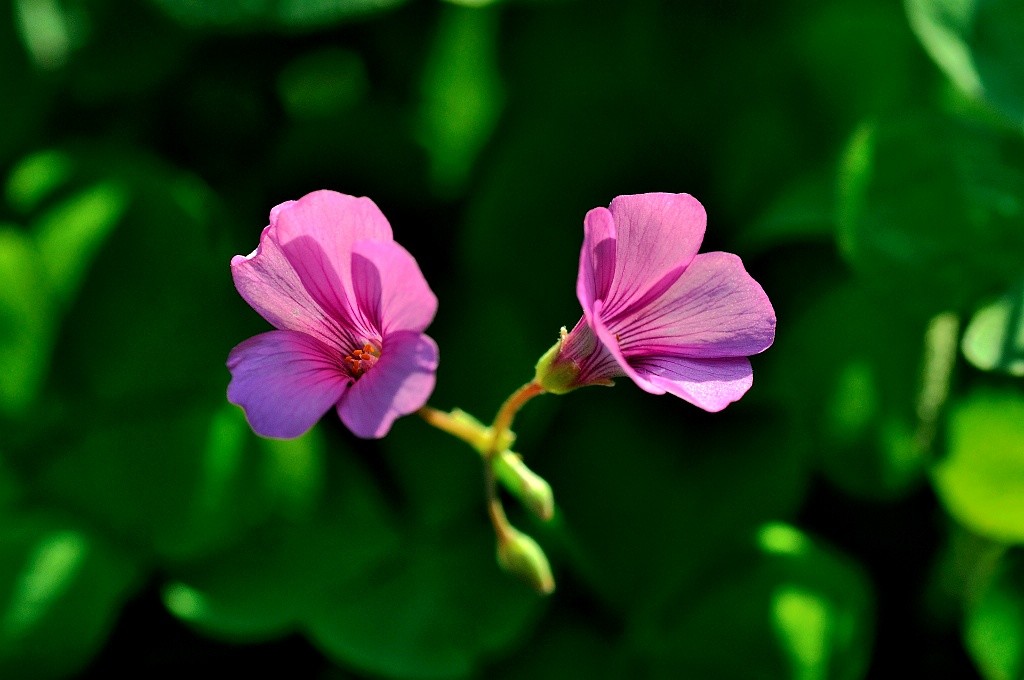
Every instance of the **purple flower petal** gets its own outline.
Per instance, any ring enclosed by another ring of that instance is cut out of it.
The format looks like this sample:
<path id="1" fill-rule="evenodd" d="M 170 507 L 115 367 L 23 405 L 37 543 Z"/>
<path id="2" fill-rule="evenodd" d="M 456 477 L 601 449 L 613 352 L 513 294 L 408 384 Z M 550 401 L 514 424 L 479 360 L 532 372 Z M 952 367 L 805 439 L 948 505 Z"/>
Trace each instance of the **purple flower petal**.
<path id="1" fill-rule="evenodd" d="M 663 392 L 668 392 L 710 412 L 717 412 L 741 398 L 752 387 L 753 377 L 750 362 L 744 357 L 713 359 L 696 359 L 660 356 L 644 358 L 634 362 L 635 370 L 651 385 Z"/>
<path id="2" fill-rule="evenodd" d="M 344 395 L 351 379 L 340 367 L 337 352 L 317 339 L 296 331 L 280 330 L 257 335 L 237 345 L 229 355 L 227 363 L 232 375 L 228 390 L 228 401 L 242 407 L 253 430 L 264 437 L 293 438 L 306 432 Z"/>
<path id="3" fill-rule="evenodd" d="M 613 315 L 660 282 L 664 286 L 665 277 L 689 264 L 698 251 L 704 235 L 706 224 L 706 214 L 702 205 L 689 194 L 650 193 L 638 195 L 620 196 L 613 200 L 608 210 L 614 226 L 615 246 L 613 253 L 615 268 L 606 295 L 593 298 L 603 300 L 606 315 Z M 601 274 L 597 282 L 603 282 L 606 278 L 607 265 L 601 256 L 601 240 L 585 242 L 584 250 L 594 252 L 595 270 Z M 594 236 L 607 238 L 608 225 L 593 229 Z M 598 222 L 599 208 L 587 215 L 590 221 Z M 580 295 L 584 309 L 588 306 Z M 585 271 L 581 265 L 581 279 Z M 595 294 L 601 290 L 595 287 Z"/>
<path id="4" fill-rule="evenodd" d="M 396 418 L 414 412 L 425 404 L 433 390 L 439 353 L 437 346 L 431 338 L 418 332 L 401 331 L 384 337 L 380 358 L 373 367 L 356 382 L 338 405 L 338 413 L 345 425 L 356 435 L 365 438 L 380 438 L 387 434 Z"/>
<path id="5" fill-rule="evenodd" d="M 581 253 L 577 286 L 577 296 L 584 309 L 591 309 L 595 300 L 606 300 L 614 277 L 616 266 L 616 226 L 611 211 L 602 207 L 588 211 L 584 221 L 584 243 Z"/>
<path id="6" fill-rule="evenodd" d="M 664 355 L 698 358 L 747 356 L 761 352 L 773 343 L 776 320 L 773 308 L 762 288 L 746 271 L 739 257 L 728 253 L 714 252 L 697 255 L 671 287 L 653 300 L 642 299 L 611 318 L 602 311 L 602 321 L 617 342 L 628 362 L 637 356 L 653 356 Z"/>
<path id="7" fill-rule="evenodd" d="M 389 223 L 376 205 L 368 198 L 358 198 L 330 191 L 318 191 L 309 194 L 278 212 L 275 226 L 277 239 L 284 253 L 311 297 L 338 322 L 354 331 L 353 336 L 371 336 L 373 328 L 354 305 L 356 297 L 351 275 L 351 262 L 355 243 L 364 240 L 392 242 L 392 232 Z"/>
<path id="8" fill-rule="evenodd" d="M 380 241 L 362 241 L 355 244 L 352 260 L 351 274 L 358 306 L 363 316 L 385 336 L 401 330 L 422 331 L 431 323 L 437 308 L 437 299 L 428 286 L 413 256 L 401 246 L 394 242 Z"/>
<path id="9" fill-rule="evenodd" d="M 275 208 L 271 215 L 271 225 L 263 229 L 258 249 L 248 256 L 235 256 L 231 262 L 231 270 L 235 285 L 239 293 L 261 316 L 278 329 L 298 331 L 314 337 L 331 346 L 337 345 L 338 337 L 333 320 L 309 295 L 295 271 L 277 243 L 275 235 L 275 212 L 295 202 L 289 202 Z"/>

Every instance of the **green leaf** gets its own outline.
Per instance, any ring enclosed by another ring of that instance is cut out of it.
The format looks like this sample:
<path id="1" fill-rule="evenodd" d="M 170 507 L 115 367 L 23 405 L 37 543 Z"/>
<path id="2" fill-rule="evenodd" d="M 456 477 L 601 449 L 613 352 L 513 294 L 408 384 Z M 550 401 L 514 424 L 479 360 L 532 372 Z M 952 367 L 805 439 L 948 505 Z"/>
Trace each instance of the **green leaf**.
<path id="1" fill-rule="evenodd" d="M 0 12 L 0 101 L 4 102 L 3 124 L 0 128 L 0 166 L 5 166 L 34 142 L 49 114 L 49 104 L 55 88 L 48 87 L 33 66 L 21 38 L 22 26 L 14 25 L 18 18 L 11 3 L 6 3 L 4 12 Z"/>
<path id="2" fill-rule="evenodd" d="M 913 97 L 926 81 L 920 77 L 917 63 L 919 48 L 897 3 L 856 0 L 838 0 L 833 2 L 816 4 L 794 21 L 795 35 L 790 40 L 800 56 L 802 70 L 813 79 L 809 86 L 809 99 L 821 99 L 832 106 L 828 112 L 837 119 L 836 129 L 846 129 L 859 118 L 892 109 Z"/>
<path id="3" fill-rule="evenodd" d="M 502 105 L 502 85 L 497 62 L 498 15 L 495 10 L 453 7 L 445 10 L 426 65 L 422 83 L 423 104 L 419 114 L 420 138 L 431 153 L 431 172 L 434 183 L 442 193 L 448 194 L 460 188 L 468 177 L 474 161 L 494 128 Z"/>
<path id="4" fill-rule="evenodd" d="M 996 567 L 985 590 L 969 608 L 964 625 L 963 635 L 965 647 L 985 680 L 1017 680 L 1024 672 L 1024 572 L 1019 554 L 1009 553 Z"/>
<path id="5" fill-rule="evenodd" d="M 983 370 L 996 370 L 1020 377 L 1024 375 L 1024 280 L 1003 296 L 995 301 L 983 306 L 976 311 L 966 329 L 962 343 L 963 354 L 972 364 Z"/>
<path id="6" fill-rule="evenodd" d="M 163 598 L 170 612 L 205 634 L 236 641 L 255 641 L 276 637 L 302 627 L 311 606 L 319 606 L 329 583 L 348 583 L 362 578 L 379 560 L 395 549 L 396 535 L 388 520 L 388 513 L 370 479 L 351 459 L 349 451 L 333 446 L 329 479 L 292 473 L 297 482 L 304 477 L 324 484 L 323 488 L 303 496 L 301 505 L 291 504 L 279 506 L 269 521 L 236 543 L 189 564 L 174 568 L 175 579 L 164 586 Z M 308 435 L 298 440 L 273 443 L 272 448 L 285 455 L 294 464 L 314 451 L 318 469 L 323 463 L 321 438 Z"/>
<path id="7" fill-rule="evenodd" d="M 61 519 L 44 515 L 15 515 L 0 516 L 0 673 L 7 677 L 67 677 L 85 665 L 104 643 L 123 601 L 136 581 L 136 570 L 131 564 L 95 536 Z"/>
<path id="8" fill-rule="evenodd" d="M 935 467 L 933 474 L 937 493 L 951 515 L 975 533 L 997 541 L 1012 543 L 1024 542 L 1024 396 L 1015 392 L 977 391 L 956 405 L 949 417 L 946 455 Z"/>
<path id="9" fill-rule="evenodd" d="M 96 253 L 124 215 L 129 199 L 127 187 L 115 180 L 108 180 L 85 188 L 50 209 L 36 220 L 33 229 L 41 260 L 46 270 L 49 286 L 60 302 L 67 304 L 77 291 Z"/>
<path id="10" fill-rule="evenodd" d="M 273 27 L 284 29 L 310 28 L 325 26 L 399 7 L 406 0 L 207 0 L 203 2 L 182 2 L 178 0 L 151 0 L 154 4 L 178 22 L 188 27 L 239 30 Z"/>
<path id="11" fill-rule="evenodd" d="M 356 105 L 365 97 L 369 85 L 365 66 L 358 53 L 333 47 L 306 53 L 288 63 L 278 76 L 278 89 L 283 104 L 290 115 L 295 119 L 318 118 L 329 118 Z"/>
<path id="12" fill-rule="evenodd" d="M 818 293 L 813 303 L 793 314 L 786 330 L 763 359 L 763 368 L 755 379 L 767 400 L 787 404 L 787 412 L 794 420 L 793 427 L 807 438 L 818 465 L 830 481 L 852 495 L 870 499 L 891 498 L 905 493 L 925 477 L 928 442 L 918 438 L 919 422 L 917 412 L 926 320 L 888 305 L 886 298 L 849 282 Z"/>
<path id="13" fill-rule="evenodd" d="M 0 414 L 14 416 L 24 413 L 37 397 L 47 372 L 54 331 L 53 304 L 48 293 L 46 273 L 40 266 L 38 251 L 30 239 L 18 228 L 0 225 Z"/>
<path id="14" fill-rule="evenodd" d="M 227 256 L 214 250 L 211 222 L 216 201 L 202 182 L 169 168 L 150 156 L 123 152 L 103 147 L 74 149 L 77 183 L 66 200 L 58 201 L 37 219 L 37 233 L 55 283 L 69 295 L 73 285 L 80 284 L 64 323 L 64 331 L 54 356 L 55 369 L 63 378 L 62 387 L 73 399 L 85 401 L 76 408 L 105 407 L 124 401 L 139 404 L 140 395 L 177 392 L 205 397 L 222 392 L 226 377 L 222 364 L 227 350 L 241 334 L 222 310 L 237 309 L 228 277 Z"/>
<path id="15" fill-rule="evenodd" d="M 306 480 L 270 480 L 271 475 L 281 469 L 282 461 L 256 449 L 254 438 L 238 408 L 222 402 L 215 404 L 198 402 L 183 407 L 108 413 L 68 444 L 66 453 L 55 460 L 36 463 L 42 468 L 37 481 L 39 491 L 94 522 L 144 557 L 157 556 L 166 561 L 194 560 L 234 542 L 268 516 L 275 506 L 294 507 L 301 499 L 288 500 L 288 496 L 301 493 Z"/>
<path id="16" fill-rule="evenodd" d="M 346 451 L 332 451 L 329 480 L 320 502 L 306 513 L 275 519 L 236 546 L 177 570 L 176 577 L 164 590 L 164 601 L 173 614 L 205 633 L 234 640 L 260 640 L 300 630 L 340 664 L 391 677 L 447 677 L 467 674 L 485 658 L 508 647 L 534 617 L 540 599 L 503 573 L 495 563 L 493 537 L 485 523 L 453 520 L 429 530 L 404 531 L 389 511 L 374 484 Z"/>
<path id="17" fill-rule="evenodd" d="M 542 598 L 498 569 L 495 565 L 491 532 L 478 525 L 452 527 L 444 536 L 410 537 L 356 583 L 335 583 L 326 591 L 308 623 L 312 639 L 330 656 L 340 662 L 380 675 L 410 678 L 468 676 L 482 660 L 507 649 L 535 617 Z"/>
<path id="18" fill-rule="evenodd" d="M 846 150 L 839 177 L 839 241 L 843 255 L 868 286 L 892 296 L 893 304 L 933 313 L 972 306 L 980 296 L 1010 284 L 1024 268 L 1024 177 L 1021 168 L 1019 147 L 984 131 L 929 115 L 907 115 L 861 126 Z"/>
<path id="19" fill-rule="evenodd" d="M 780 245 L 812 241 L 821 242 L 832 239 L 835 231 L 834 179 L 823 173 L 816 173 L 796 179 L 765 211 L 750 227 L 741 233 L 736 242 L 737 249 L 750 256 Z"/>
<path id="20" fill-rule="evenodd" d="M 611 632 L 602 628 L 602 621 L 594 619 L 555 594 L 551 601 L 552 609 L 533 632 L 523 652 L 513 655 L 503 662 L 488 668 L 482 676 L 504 680 L 517 680 L 523 678 L 538 678 L 549 679 L 573 677 L 586 678 L 601 678 L 630 677 L 635 661 L 628 657 L 628 650 L 619 641 L 617 631 Z"/>
<path id="21" fill-rule="evenodd" d="M 27 213 L 37 208 L 41 202 L 51 195 L 72 177 L 75 167 L 73 159 L 67 152 L 59 150 L 48 150 L 36 152 L 22 159 L 11 171 L 6 186 L 6 198 L 18 212 Z"/>
<path id="22" fill-rule="evenodd" d="M 722 415 L 706 416 L 681 400 L 644 394 L 625 381 L 611 389 L 580 390 L 562 399 L 573 400 L 543 441 L 521 445 L 532 454 L 533 468 L 553 485 L 564 528 L 548 540 L 540 533 L 541 544 L 555 543 L 575 569 L 574 579 L 586 581 L 606 603 L 627 612 L 659 600 L 665 591 L 688 587 L 700 592 L 709 563 L 748 539 L 749 533 L 766 520 L 793 512 L 802 497 L 807 471 L 803 448 L 794 444 L 795 434 L 776 417 L 734 404 Z M 733 500 L 723 502 L 723 488 Z M 554 550 L 548 552 L 557 563 L 559 554 Z"/>
<path id="23" fill-rule="evenodd" d="M 759 531 L 757 551 L 736 554 L 710 572 L 701 593 L 676 594 L 636 617 L 630 639 L 651 662 L 654 677 L 696 677 L 747 678 L 753 668 L 765 677 L 852 680 L 863 677 L 870 659 L 873 622 L 871 586 L 855 562 L 813 541 L 796 529 L 784 524 L 767 524 Z"/>
<path id="24" fill-rule="evenodd" d="M 929 54 L 952 81 L 969 95 L 985 99 L 1008 117 L 1019 130 L 1024 130 L 1024 6 L 1016 0 L 906 0 L 906 9 L 913 29 Z"/>

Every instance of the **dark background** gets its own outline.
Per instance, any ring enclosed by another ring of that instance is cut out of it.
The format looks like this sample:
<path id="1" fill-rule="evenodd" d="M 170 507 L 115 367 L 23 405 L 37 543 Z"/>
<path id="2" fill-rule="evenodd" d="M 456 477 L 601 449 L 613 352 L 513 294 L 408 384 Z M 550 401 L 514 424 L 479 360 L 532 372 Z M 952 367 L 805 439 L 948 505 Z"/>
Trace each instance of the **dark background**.
<path id="1" fill-rule="evenodd" d="M 1024 7 L 1012 0 L 783 0 L 768 3 L 329 0 L 14 0 L 0 9 L 0 673 L 14 677 L 105 677 L 167 670 L 318 677 L 1017 678 L 1024 669 L 1024 571 L 1014 545 L 1024 540 L 1024 139 Z M 442 349 L 434 407 L 460 407 L 487 421 L 579 311 L 574 285 L 585 212 L 623 193 L 691 192 L 709 212 L 704 250 L 735 251 L 770 296 L 779 318 L 776 345 L 753 360 L 756 384 L 745 398 L 718 415 L 620 383 L 536 400 L 519 416 L 517 449 L 554 487 L 559 515 L 544 525 L 508 502 L 513 523 L 537 538 L 553 562 L 558 590 L 542 599 L 497 568 L 475 452 L 415 418 L 402 419 L 381 442 L 357 441 L 332 415 L 295 442 L 260 441 L 225 397 L 227 352 L 267 326 L 234 292 L 227 262 L 255 248 L 271 206 L 321 188 L 372 197 L 441 300 L 430 334 Z"/>

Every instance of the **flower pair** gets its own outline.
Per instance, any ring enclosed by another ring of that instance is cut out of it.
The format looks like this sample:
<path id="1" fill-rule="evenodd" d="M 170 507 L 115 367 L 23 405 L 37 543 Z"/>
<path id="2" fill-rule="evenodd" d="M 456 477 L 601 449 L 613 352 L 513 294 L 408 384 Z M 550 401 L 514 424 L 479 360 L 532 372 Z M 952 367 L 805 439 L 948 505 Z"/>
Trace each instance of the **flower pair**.
<path id="1" fill-rule="evenodd" d="M 227 363 L 232 375 L 227 398 L 244 409 L 254 431 L 264 436 L 287 438 L 301 435 L 334 406 L 351 432 L 366 439 L 385 436 L 395 419 L 423 408 L 433 389 L 438 361 L 438 346 L 423 333 L 436 312 L 437 302 L 413 257 L 393 240 L 390 224 L 372 201 L 326 190 L 274 207 L 256 252 L 230 262 L 236 287 L 244 299 L 277 329 L 254 337 L 233 348 Z M 610 384 L 611 378 L 627 376 L 648 393 L 668 392 L 711 412 L 739 399 L 753 384 L 748 356 L 765 350 L 774 339 L 775 315 L 767 296 L 734 254 L 698 253 L 707 220 L 702 204 L 687 194 L 645 194 L 617 197 L 609 207 L 588 212 L 576 291 L 584 316 L 539 362 L 535 380 L 546 392 L 561 393 L 589 384 Z"/>

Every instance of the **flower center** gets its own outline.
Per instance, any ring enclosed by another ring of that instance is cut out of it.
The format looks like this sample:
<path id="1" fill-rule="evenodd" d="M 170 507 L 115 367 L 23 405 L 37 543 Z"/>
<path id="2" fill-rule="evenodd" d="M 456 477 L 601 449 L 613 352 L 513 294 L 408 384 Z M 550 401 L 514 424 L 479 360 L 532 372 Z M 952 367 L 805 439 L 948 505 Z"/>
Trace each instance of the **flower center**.
<path id="1" fill-rule="evenodd" d="M 358 378 L 370 369 L 378 360 L 380 356 L 380 349 L 367 342 L 362 349 L 357 349 L 353 351 L 343 359 L 345 366 L 350 374 L 354 378 Z"/>

